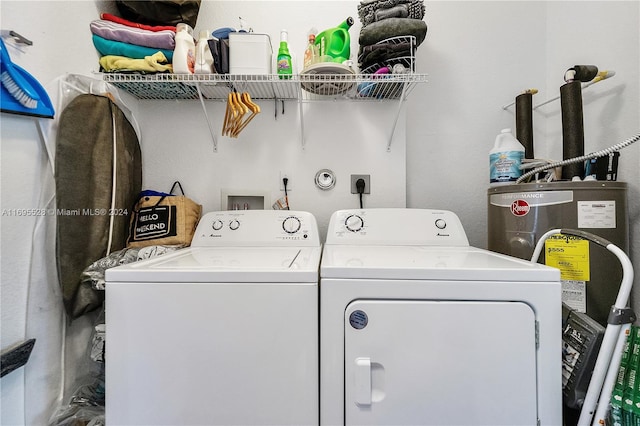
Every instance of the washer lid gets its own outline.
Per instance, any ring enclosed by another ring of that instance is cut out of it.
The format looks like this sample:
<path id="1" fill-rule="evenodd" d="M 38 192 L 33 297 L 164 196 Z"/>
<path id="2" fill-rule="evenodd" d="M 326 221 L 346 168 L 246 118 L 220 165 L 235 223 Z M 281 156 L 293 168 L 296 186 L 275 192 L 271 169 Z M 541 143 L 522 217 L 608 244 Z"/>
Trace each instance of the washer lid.
<path id="1" fill-rule="evenodd" d="M 315 248 L 299 247 L 190 247 L 159 257 L 129 264 L 106 270 L 106 282 L 227 282 L 234 283 L 285 282 L 318 282 L 318 269 L 321 251 L 320 247 Z"/>
<path id="2" fill-rule="evenodd" d="M 512 282 L 551 281 L 559 281 L 560 273 L 558 269 L 485 250 L 471 247 L 372 246 L 333 246 L 325 245 L 321 265 L 321 278 L 441 280 Z"/>

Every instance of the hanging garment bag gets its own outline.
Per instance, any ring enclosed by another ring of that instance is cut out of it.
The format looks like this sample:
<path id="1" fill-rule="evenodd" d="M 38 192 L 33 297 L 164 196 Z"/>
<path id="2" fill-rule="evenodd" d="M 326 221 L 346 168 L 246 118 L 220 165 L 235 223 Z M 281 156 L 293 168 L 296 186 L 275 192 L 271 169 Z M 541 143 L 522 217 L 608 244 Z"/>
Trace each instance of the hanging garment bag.
<path id="1" fill-rule="evenodd" d="M 130 211 L 141 189 L 142 178 L 140 146 L 135 131 L 118 106 L 107 97 L 90 94 L 75 97 L 61 113 L 56 143 L 55 171 L 57 226 L 56 256 L 59 281 L 63 291 L 64 306 L 69 317 L 73 319 L 100 307 L 104 299 L 104 293 L 80 284 L 82 271 L 97 260 L 103 258 L 111 252 L 125 247 L 128 231 Z"/>

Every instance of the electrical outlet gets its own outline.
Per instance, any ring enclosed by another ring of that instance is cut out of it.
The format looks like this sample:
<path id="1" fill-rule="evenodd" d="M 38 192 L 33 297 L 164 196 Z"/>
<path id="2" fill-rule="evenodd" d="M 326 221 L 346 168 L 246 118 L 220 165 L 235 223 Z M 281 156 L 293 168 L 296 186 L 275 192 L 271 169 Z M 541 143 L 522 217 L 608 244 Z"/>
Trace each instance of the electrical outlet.
<path id="1" fill-rule="evenodd" d="M 364 194 L 370 194 L 370 188 L 371 190 L 370 181 L 370 175 L 366 174 L 368 175 L 351 175 L 351 192 L 352 194 L 356 194 L 358 193 L 356 185 L 356 181 L 361 178 L 365 180 Z"/>
<path id="2" fill-rule="evenodd" d="M 281 171 L 280 174 L 279 185 L 280 191 L 284 191 L 285 190 L 284 186 L 283 179 L 286 178 L 288 179 L 287 184 L 287 192 L 291 191 L 292 189 L 292 178 L 291 173 L 289 173 Z"/>

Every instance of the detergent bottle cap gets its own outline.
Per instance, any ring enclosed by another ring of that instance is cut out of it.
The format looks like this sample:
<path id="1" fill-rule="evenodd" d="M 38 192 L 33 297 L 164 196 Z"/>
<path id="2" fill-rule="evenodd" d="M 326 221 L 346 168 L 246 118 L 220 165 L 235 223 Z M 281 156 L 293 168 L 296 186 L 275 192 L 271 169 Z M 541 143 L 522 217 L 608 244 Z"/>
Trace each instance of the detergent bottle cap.
<path id="1" fill-rule="evenodd" d="M 349 16 L 338 26 L 348 30 L 354 23 L 354 19 L 350 16 Z"/>
<path id="2" fill-rule="evenodd" d="M 189 35 L 193 35 L 193 30 L 191 26 L 185 23 L 178 23 L 176 26 L 176 32 L 186 31 Z"/>
<path id="3" fill-rule="evenodd" d="M 495 140 L 494 151 L 522 151 L 525 149 L 522 145 L 515 137 L 512 133 L 511 128 L 503 128 L 497 136 Z"/>
<path id="4" fill-rule="evenodd" d="M 288 42 L 288 33 L 286 29 L 282 29 L 280 35 L 280 41 L 283 42 Z"/>

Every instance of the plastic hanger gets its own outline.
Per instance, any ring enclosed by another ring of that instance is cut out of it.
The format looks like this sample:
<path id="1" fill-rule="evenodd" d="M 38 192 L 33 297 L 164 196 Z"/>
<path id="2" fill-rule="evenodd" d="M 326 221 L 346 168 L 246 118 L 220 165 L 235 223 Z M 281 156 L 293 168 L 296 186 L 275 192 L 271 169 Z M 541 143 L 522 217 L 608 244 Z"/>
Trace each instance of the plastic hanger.
<path id="1" fill-rule="evenodd" d="M 233 93 L 234 100 L 237 112 L 237 115 L 234 117 L 233 124 L 231 131 L 231 137 L 237 137 L 239 132 L 238 129 L 241 124 L 243 120 L 243 117 L 247 114 L 249 110 L 247 106 L 243 102 L 240 95 L 236 92 Z"/>
<path id="2" fill-rule="evenodd" d="M 235 132 L 235 136 L 236 138 L 239 134 L 256 115 L 260 113 L 260 107 L 252 101 L 250 96 L 248 92 L 243 92 L 241 96 L 241 101 L 251 113 L 248 117 L 241 122 Z"/>
<path id="3" fill-rule="evenodd" d="M 253 102 L 248 92 L 239 93 L 235 91 L 231 91 L 228 95 L 223 126 L 222 135 L 237 138 L 241 132 L 256 115 L 260 113 L 260 107 Z"/>
<path id="4" fill-rule="evenodd" d="M 236 117 L 237 117 L 238 113 L 236 105 L 235 96 L 235 92 L 230 92 L 228 96 L 227 102 L 227 106 L 224 119 L 222 135 L 229 135 L 234 125 Z"/>

